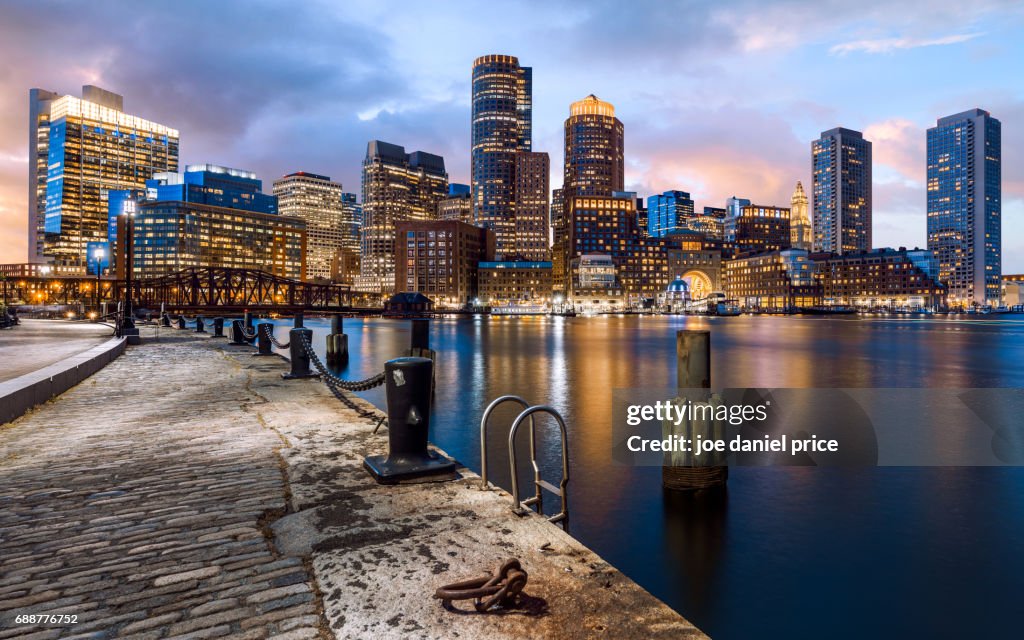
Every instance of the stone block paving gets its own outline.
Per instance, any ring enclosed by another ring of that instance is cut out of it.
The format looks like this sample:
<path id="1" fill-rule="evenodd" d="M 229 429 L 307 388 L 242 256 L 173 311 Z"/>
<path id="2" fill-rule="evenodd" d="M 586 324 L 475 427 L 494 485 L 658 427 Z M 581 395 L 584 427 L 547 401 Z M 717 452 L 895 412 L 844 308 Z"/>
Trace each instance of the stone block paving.
<path id="1" fill-rule="evenodd" d="M 211 348 L 208 340 L 173 336 L 132 349 L 84 383 L 0 430 L 0 638 L 280 638 L 295 639 L 328 637 L 314 578 L 303 558 L 281 555 L 269 537 L 269 523 L 286 511 L 289 489 L 280 452 L 285 439 L 263 423 L 253 406 L 264 401 L 248 388 L 249 374 L 236 361 Z M 16 624 L 16 616 L 34 614 L 77 615 L 76 624 Z"/>

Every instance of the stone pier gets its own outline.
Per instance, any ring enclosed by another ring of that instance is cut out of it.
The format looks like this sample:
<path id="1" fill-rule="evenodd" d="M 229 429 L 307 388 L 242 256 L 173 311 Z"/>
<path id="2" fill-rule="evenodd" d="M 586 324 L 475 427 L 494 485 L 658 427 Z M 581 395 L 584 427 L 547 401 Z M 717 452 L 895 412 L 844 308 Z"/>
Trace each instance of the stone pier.
<path id="1" fill-rule="evenodd" d="M 506 492 L 480 492 L 476 475 L 464 468 L 455 482 L 387 487 L 376 485 L 362 468 L 362 456 L 386 452 L 386 430 L 373 434 L 375 409 L 353 395 L 340 402 L 317 380 L 282 381 L 288 363 L 279 358 L 251 358 L 249 350 L 189 332 L 161 331 L 159 339 L 143 330 L 145 341 L 72 390 L 0 429 L 0 638 L 454 638 L 704 638 L 700 631 L 572 538 L 538 516 L 513 516 Z M 465 601 L 448 610 L 431 596 L 436 586 L 486 572 L 511 555 L 520 558 L 530 577 L 519 609 L 479 615 Z M 78 616 L 75 624 L 16 624 L 15 616 L 42 613 Z"/>

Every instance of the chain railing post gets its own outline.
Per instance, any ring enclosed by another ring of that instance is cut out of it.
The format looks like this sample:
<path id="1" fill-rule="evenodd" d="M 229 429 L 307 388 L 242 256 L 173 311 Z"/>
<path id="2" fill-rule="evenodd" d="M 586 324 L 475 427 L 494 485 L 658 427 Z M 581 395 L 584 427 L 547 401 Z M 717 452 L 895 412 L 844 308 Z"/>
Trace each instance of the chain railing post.
<path id="1" fill-rule="evenodd" d="M 385 363 L 385 378 L 387 402 L 389 447 L 387 455 L 369 456 L 364 459 L 364 466 L 379 484 L 391 484 L 419 480 L 430 477 L 431 482 L 441 476 L 455 477 L 456 463 L 427 448 L 432 394 L 433 361 L 426 358 L 407 357 L 394 359 Z"/>
<path id="2" fill-rule="evenodd" d="M 305 328 L 300 325 L 296 328 L 291 329 L 289 333 L 289 342 L 291 371 L 281 375 L 285 379 L 297 379 L 319 377 L 319 374 L 310 371 L 310 358 L 304 345 L 312 340 L 312 330 Z M 302 317 L 300 313 L 296 318 L 297 323 L 302 323 Z"/>
<path id="3" fill-rule="evenodd" d="M 270 323 L 260 323 L 257 327 L 257 343 L 258 351 L 253 356 L 270 356 L 274 355 L 272 348 L 271 338 L 273 331 L 274 325 Z"/>
<path id="4" fill-rule="evenodd" d="M 327 365 L 337 368 L 345 365 L 348 361 L 348 340 L 347 336 L 343 331 L 343 323 L 341 315 L 336 315 L 331 317 L 331 330 L 326 339 L 326 349 Z"/>

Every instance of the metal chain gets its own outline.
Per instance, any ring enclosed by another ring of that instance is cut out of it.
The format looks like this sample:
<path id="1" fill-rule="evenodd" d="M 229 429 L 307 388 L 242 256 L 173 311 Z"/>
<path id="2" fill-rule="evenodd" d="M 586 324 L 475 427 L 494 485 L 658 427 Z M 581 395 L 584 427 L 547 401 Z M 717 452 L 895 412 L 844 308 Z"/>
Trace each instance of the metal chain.
<path id="1" fill-rule="evenodd" d="M 358 381 L 349 381 L 339 378 L 329 371 L 321 361 L 310 343 L 308 336 L 304 334 L 300 334 L 300 340 L 305 351 L 311 362 L 319 372 L 323 380 L 330 386 L 335 386 L 350 391 L 365 391 L 384 384 L 385 380 L 385 371 L 364 380 Z"/>
<path id="2" fill-rule="evenodd" d="M 281 349 L 286 349 L 290 348 L 290 341 L 287 343 L 282 343 L 277 340 L 269 329 L 267 323 L 263 323 L 259 325 L 260 329 L 269 340 L 276 346 Z"/>
<path id="3" fill-rule="evenodd" d="M 472 599 L 476 610 L 482 614 L 497 605 L 507 608 L 515 605 L 519 595 L 527 583 L 528 573 L 522 569 L 521 562 L 515 558 L 510 558 L 497 567 L 492 574 L 445 585 L 436 589 L 434 597 L 442 600 L 447 604 L 454 600 Z"/>
<path id="4" fill-rule="evenodd" d="M 239 327 L 242 335 L 246 340 L 254 340 L 257 336 L 257 331 L 254 329 L 250 331 L 247 331 L 242 321 L 237 319 L 233 320 L 233 324 Z"/>

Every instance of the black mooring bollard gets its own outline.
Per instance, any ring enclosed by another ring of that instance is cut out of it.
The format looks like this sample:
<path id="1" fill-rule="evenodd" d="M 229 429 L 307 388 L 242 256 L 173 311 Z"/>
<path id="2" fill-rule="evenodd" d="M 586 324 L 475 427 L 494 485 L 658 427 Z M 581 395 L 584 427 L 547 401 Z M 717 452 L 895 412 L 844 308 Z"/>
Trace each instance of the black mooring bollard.
<path id="1" fill-rule="evenodd" d="M 196 326 L 195 333 L 206 333 L 205 328 L 204 320 L 202 316 L 196 316 Z"/>
<path id="2" fill-rule="evenodd" d="M 340 315 L 333 315 L 331 318 L 331 327 L 330 334 L 343 334 L 343 317 Z"/>
<path id="3" fill-rule="evenodd" d="M 242 321 L 234 320 L 231 323 L 231 341 L 228 345 L 246 345 L 248 344 L 245 337 Z"/>
<path id="4" fill-rule="evenodd" d="M 224 317 L 218 317 L 213 319 L 213 328 L 214 330 L 213 337 L 225 337 L 223 329 L 224 325 Z"/>
<path id="5" fill-rule="evenodd" d="M 291 367 L 291 371 L 281 375 L 285 379 L 299 379 L 304 378 L 319 377 L 319 374 L 313 373 L 310 369 L 310 359 L 304 347 L 303 340 L 307 342 L 312 341 L 312 330 L 300 327 L 291 329 L 289 333 L 289 345 Z M 297 316 L 297 320 L 301 321 L 301 316 Z"/>
<path id="6" fill-rule="evenodd" d="M 251 333 L 254 329 L 254 325 L 253 318 L 250 312 L 246 311 L 245 310 L 243 318 L 243 325 L 246 331 Z"/>
<path id="7" fill-rule="evenodd" d="M 273 332 L 274 325 L 270 323 L 261 323 L 256 327 L 257 335 L 257 342 L 258 352 L 253 356 L 270 356 L 275 355 L 272 350 L 272 344 L 270 338 Z"/>
<path id="8" fill-rule="evenodd" d="M 186 321 L 184 316 L 183 315 L 179 315 L 177 321 L 177 329 L 182 330 L 186 329 Z"/>
<path id="9" fill-rule="evenodd" d="M 433 481 L 455 479 L 456 462 L 427 449 L 430 416 L 433 363 L 429 358 L 405 357 L 391 360 L 385 364 L 386 387 L 389 439 L 389 451 L 387 455 L 364 457 L 364 466 L 379 484 L 388 484 L 416 481 Z"/>
<path id="10" fill-rule="evenodd" d="M 293 328 L 304 328 L 304 317 L 303 312 L 300 311 L 295 313 L 293 320 Z"/>
<path id="11" fill-rule="evenodd" d="M 171 320 L 169 314 L 165 313 L 161 315 L 161 325 L 164 327 L 171 327 Z"/>

